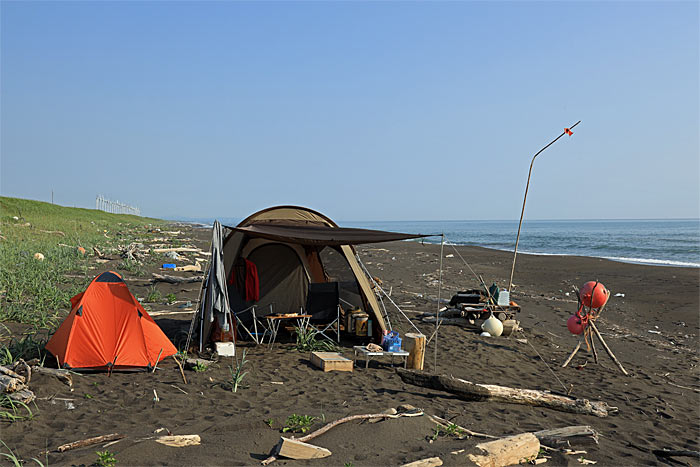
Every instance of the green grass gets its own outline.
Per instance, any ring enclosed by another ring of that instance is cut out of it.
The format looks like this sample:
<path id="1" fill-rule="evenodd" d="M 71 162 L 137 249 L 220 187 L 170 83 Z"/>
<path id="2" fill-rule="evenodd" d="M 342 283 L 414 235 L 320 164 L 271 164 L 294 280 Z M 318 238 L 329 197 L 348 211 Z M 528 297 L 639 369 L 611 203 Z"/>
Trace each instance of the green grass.
<path id="1" fill-rule="evenodd" d="M 314 329 L 310 327 L 305 329 L 295 326 L 296 340 L 296 350 L 300 352 L 319 351 L 334 351 L 338 350 L 338 346 L 330 340 L 322 339 L 324 340 L 317 340 L 315 336 L 319 333 Z"/>
<path id="2" fill-rule="evenodd" d="M 16 322 L 30 325 L 34 330 L 53 331 L 69 311 L 71 297 L 84 290 L 95 275 L 105 270 L 92 260 L 92 248 L 96 247 L 104 253 L 117 249 L 121 245 L 127 245 L 138 237 L 147 236 L 148 224 L 166 225 L 163 221 L 128 215 L 118 215 L 95 210 L 65 207 L 37 201 L 0 197 L 0 322 Z M 42 253 L 45 258 L 42 262 L 34 258 L 35 253 Z M 78 251 L 78 247 L 86 248 L 87 254 L 83 255 Z"/>
<path id="3" fill-rule="evenodd" d="M 21 467 L 24 465 L 25 461 L 17 457 L 17 456 L 7 445 L 4 441 L 0 440 L 0 442 L 9 453 L 0 452 L 0 457 L 3 457 L 9 461 L 15 467 Z M 45 464 L 35 458 L 30 459 L 40 465 L 38 466 L 44 467 Z M 48 459 L 46 464 L 48 466 Z"/>
<path id="4" fill-rule="evenodd" d="M 241 360 L 236 359 L 236 368 L 229 366 L 230 376 L 231 374 L 230 383 L 232 392 L 236 392 L 248 372 L 243 371 L 244 366 L 248 363 L 246 359 L 246 352 L 247 351 L 243 350 Z"/>
<path id="5" fill-rule="evenodd" d="M 9 422 L 13 422 L 25 420 L 30 420 L 35 416 L 28 405 L 23 402 L 13 400 L 7 395 L 2 395 L 0 398 L 0 420 Z"/>
<path id="6" fill-rule="evenodd" d="M 317 419 L 317 417 L 306 415 L 291 414 L 287 419 L 285 426 L 282 430 L 282 432 L 305 433 L 310 430 L 311 426 L 314 424 Z"/>

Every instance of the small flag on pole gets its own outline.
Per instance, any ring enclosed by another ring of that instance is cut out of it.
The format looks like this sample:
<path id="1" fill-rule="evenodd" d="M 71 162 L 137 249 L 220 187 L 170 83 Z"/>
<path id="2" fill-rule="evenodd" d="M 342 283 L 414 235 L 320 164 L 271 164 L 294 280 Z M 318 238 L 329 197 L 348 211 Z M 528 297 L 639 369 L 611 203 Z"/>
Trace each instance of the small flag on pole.
<path id="1" fill-rule="evenodd" d="M 564 131 L 566 134 L 570 136 L 574 134 L 573 133 L 569 128 L 565 128 Z"/>

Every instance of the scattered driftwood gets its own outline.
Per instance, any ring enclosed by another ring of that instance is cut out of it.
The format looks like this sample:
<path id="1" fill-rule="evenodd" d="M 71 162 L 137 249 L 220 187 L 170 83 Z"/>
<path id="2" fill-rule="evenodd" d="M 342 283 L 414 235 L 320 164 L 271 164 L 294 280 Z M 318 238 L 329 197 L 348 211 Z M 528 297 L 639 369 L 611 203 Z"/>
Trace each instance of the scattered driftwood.
<path id="1" fill-rule="evenodd" d="M 124 259 L 128 259 L 134 261 L 138 261 L 144 258 L 145 256 L 144 252 L 140 250 L 144 248 L 144 245 L 140 243 L 132 243 L 125 247 L 121 247 L 120 257 Z"/>
<path id="2" fill-rule="evenodd" d="M 657 456 L 664 457 L 687 457 L 700 458 L 700 452 L 696 451 L 688 450 L 675 450 L 663 449 L 661 450 L 652 450 L 652 453 Z"/>
<path id="3" fill-rule="evenodd" d="M 178 253 L 183 252 L 194 252 L 202 254 L 206 254 L 201 250 L 196 248 L 182 247 L 178 247 L 176 248 L 157 248 L 153 249 L 154 254 L 155 253 L 163 253 L 174 252 Z"/>
<path id="4" fill-rule="evenodd" d="M 538 439 L 542 445 L 554 448 L 567 447 L 572 443 L 579 444 L 598 444 L 599 433 L 590 426 L 569 426 L 561 428 L 544 430 L 533 433 Z"/>
<path id="5" fill-rule="evenodd" d="M 536 458 L 540 449 L 540 443 L 536 436 L 530 433 L 521 434 L 479 444 L 475 448 L 477 453 L 468 455 L 469 460 L 481 467 L 499 467 L 503 466 L 516 465 L 522 462 L 528 462 Z"/>
<path id="6" fill-rule="evenodd" d="M 423 415 L 423 412 L 419 410 L 410 410 L 406 412 L 394 414 L 386 414 L 382 413 L 376 414 L 371 414 L 353 415 L 336 420 L 313 432 L 298 439 L 292 438 L 290 439 L 304 443 L 321 435 L 328 431 L 334 427 L 343 423 L 354 420 L 362 420 L 380 418 L 399 418 L 404 416 L 409 417 Z M 273 451 L 272 455 L 261 462 L 262 465 L 267 465 L 277 460 L 279 454 L 280 455 L 279 449 L 285 438 L 282 438 Z"/>
<path id="7" fill-rule="evenodd" d="M 63 452 L 88 446 L 108 441 L 111 441 L 124 438 L 126 436 L 117 433 L 109 434 L 86 439 L 73 442 L 61 445 L 55 450 L 59 452 Z"/>
<path id="8" fill-rule="evenodd" d="M 423 459 L 404 464 L 400 467 L 438 467 L 444 464 L 439 457 L 432 457 L 430 458 Z"/>
<path id="9" fill-rule="evenodd" d="M 193 369 L 199 365 L 203 365 L 207 367 L 215 363 L 215 362 L 216 361 L 197 358 L 186 358 L 184 368 L 189 370 Z"/>
<path id="10" fill-rule="evenodd" d="M 174 355 L 172 356 L 176 363 L 180 371 L 181 375 L 183 379 L 184 384 L 188 384 L 185 376 L 183 368 L 179 360 Z"/>
<path id="11" fill-rule="evenodd" d="M 490 435 L 473 431 L 455 424 L 453 424 L 449 421 L 440 417 L 432 414 L 429 418 L 442 428 L 447 429 L 449 426 L 451 424 L 463 433 L 469 436 L 487 438 L 494 439 L 498 437 Z"/>
<path id="12" fill-rule="evenodd" d="M 478 384 L 445 375 L 432 375 L 399 368 L 396 371 L 404 382 L 410 384 L 448 392 L 456 395 L 463 400 L 474 401 L 482 401 L 489 400 L 510 403 L 545 407 L 561 411 L 605 417 L 610 413 L 615 413 L 618 409 L 600 401 L 591 401 L 537 390 L 512 388 L 494 385 Z"/>
<path id="13" fill-rule="evenodd" d="M 292 459 L 309 459 L 324 458 L 329 456 L 332 454 L 330 450 L 317 446 L 299 441 L 295 439 L 286 438 L 282 437 L 277 447 L 277 452 L 279 456 Z"/>
<path id="14" fill-rule="evenodd" d="M 31 402 L 35 399 L 35 395 L 27 386 L 27 379 L 8 367 L 0 366 L 0 393 L 6 394 L 10 399 L 27 404 Z"/>
<path id="15" fill-rule="evenodd" d="M 62 382 L 72 388 L 73 383 L 72 376 L 70 371 L 65 369 L 55 369 L 38 366 L 33 366 L 32 369 L 34 373 L 40 374 L 44 374 L 54 376 Z"/>
<path id="16" fill-rule="evenodd" d="M 156 442 L 172 447 L 181 447 L 192 446 L 201 444 L 201 440 L 200 436 L 195 434 L 196 435 L 169 435 L 161 436 L 155 439 Z"/>
<path id="17" fill-rule="evenodd" d="M 179 277 L 167 275 L 163 275 L 155 273 L 152 274 L 153 277 L 152 282 L 165 282 L 173 284 L 180 284 L 185 283 L 200 282 L 203 280 L 203 276 L 183 277 Z"/>

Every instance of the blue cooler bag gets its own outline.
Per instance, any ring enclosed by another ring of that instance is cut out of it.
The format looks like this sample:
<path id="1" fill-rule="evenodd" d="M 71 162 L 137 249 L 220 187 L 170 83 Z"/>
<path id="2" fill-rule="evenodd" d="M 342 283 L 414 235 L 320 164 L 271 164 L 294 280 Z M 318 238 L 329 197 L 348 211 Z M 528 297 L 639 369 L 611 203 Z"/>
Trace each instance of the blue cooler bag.
<path id="1" fill-rule="evenodd" d="M 397 331 L 392 331 L 385 336 L 382 341 L 382 347 L 384 351 L 391 352 L 397 352 L 401 350 L 401 339 Z"/>

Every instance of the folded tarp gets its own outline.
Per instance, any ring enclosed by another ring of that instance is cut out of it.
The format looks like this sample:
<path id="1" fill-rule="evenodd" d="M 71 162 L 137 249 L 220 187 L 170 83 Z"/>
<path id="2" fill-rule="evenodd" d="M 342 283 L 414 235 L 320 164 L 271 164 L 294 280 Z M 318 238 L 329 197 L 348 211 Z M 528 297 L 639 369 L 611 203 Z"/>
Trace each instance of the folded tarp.
<path id="1" fill-rule="evenodd" d="M 367 244 L 429 237 L 434 235 L 412 234 L 354 228 L 333 227 L 322 225 L 286 225 L 264 224 L 254 224 L 242 227 L 227 227 L 232 230 L 254 238 L 264 238 L 269 240 L 306 245 L 318 245 L 333 246 Z"/>

